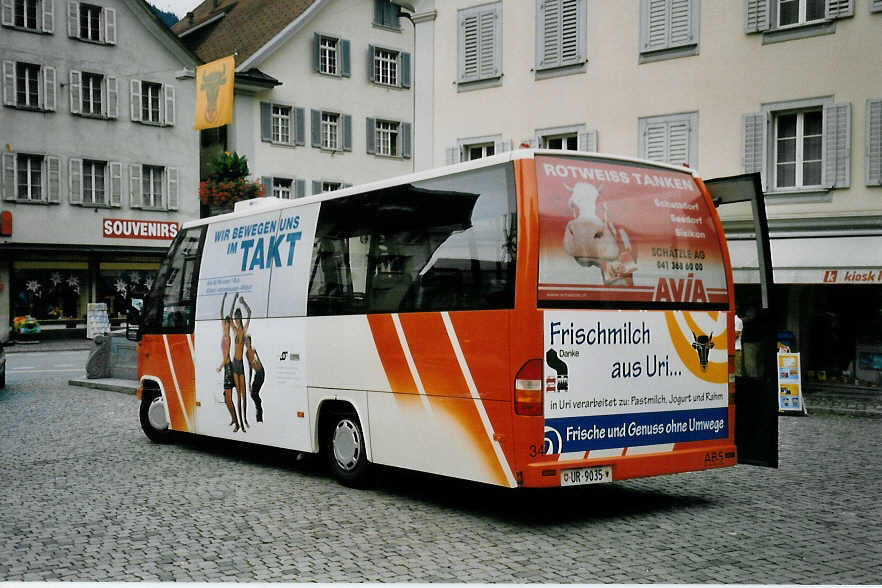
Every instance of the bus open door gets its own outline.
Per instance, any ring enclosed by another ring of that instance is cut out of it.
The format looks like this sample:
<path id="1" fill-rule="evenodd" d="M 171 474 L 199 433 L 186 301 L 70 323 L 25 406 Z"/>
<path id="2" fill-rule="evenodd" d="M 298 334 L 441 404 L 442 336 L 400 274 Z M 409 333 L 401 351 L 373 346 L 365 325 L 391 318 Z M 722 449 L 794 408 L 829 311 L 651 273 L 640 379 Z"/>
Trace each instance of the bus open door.
<path id="1" fill-rule="evenodd" d="M 755 341 L 758 346 L 758 352 L 744 358 L 750 365 L 745 365 L 741 375 L 735 376 L 735 439 L 739 463 L 771 467 L 778 467 L 778 445 L 775 316 L 772 292 L 773 278 L 768 226 L 759 172 L 709 180 L 705 183 L 716 207 L 747 202 L 751 205 L 757 254 L 761 292 L 761 306 L 751 322 L 758 331 Z"/>

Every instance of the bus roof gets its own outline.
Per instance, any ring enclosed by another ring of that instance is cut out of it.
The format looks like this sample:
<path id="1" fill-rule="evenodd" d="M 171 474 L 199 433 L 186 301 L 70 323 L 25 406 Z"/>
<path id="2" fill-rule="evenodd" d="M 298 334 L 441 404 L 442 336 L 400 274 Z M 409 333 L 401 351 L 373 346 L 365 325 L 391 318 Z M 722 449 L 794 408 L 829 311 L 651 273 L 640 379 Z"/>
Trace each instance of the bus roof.
<path id="1" fill-rule="evenodd" d="M 272 210 L 280 210 L 298 206 L 386 188 L 428 180 L 454 173 L 478 169 L 520 159 L 534 159 L 536 155 L 565 156 L 563 157 L 583 156 L 669 169 L 690 174 L 694 177 L 698 177 L 697 172 L 687 167 L 672 165 L 644 159 L 593 152 L 575 151 L 562 151 L 558 149 L 519 149 L 479 159 L 431 169 L 357 185 L 342 189 L 295 199 L 282 199 L 271 197 L 257 198 L 236 203 L 234 212 L 186 222 L 181 227 L 185 229 L 247 216 Z"/>

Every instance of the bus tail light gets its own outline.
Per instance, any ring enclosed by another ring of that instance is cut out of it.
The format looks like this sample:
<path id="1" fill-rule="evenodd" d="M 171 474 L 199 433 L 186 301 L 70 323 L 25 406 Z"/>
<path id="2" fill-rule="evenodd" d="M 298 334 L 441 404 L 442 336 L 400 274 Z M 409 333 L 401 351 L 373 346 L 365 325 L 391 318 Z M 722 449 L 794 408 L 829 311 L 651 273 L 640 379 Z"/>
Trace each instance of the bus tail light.
<path id="1" fill-rule="evenodd" d="M 543 383 L 542 378 L 543 364 L 541 359 L 531 359 L 524 364 L 515 377 L 515 410 L 516 414 L 528 416 L 541 416 L 543 412 Z"/>

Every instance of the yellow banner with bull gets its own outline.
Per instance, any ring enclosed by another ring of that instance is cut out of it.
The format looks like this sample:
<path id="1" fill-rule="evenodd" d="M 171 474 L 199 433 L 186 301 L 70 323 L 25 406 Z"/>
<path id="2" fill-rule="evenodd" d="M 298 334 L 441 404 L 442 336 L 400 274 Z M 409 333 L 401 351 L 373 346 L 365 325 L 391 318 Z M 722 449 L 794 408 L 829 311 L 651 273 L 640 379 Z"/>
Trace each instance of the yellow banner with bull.
<path id="1" fill-rule="evenodd" d="M 217 127 L 232 123 L 234 95 L 234 78 L 235 62 L 233 56 L 228 56 L 198 67 L 196 75 L 197 81 L 196 103 L 194 129 L 199 130 Z"/>

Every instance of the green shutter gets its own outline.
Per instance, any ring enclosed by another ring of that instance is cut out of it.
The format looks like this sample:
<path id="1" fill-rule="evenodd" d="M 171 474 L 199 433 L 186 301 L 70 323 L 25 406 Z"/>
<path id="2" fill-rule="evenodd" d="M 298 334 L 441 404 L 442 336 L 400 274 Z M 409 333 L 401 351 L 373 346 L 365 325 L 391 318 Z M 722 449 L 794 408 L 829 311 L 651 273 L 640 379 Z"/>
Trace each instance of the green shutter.
<path id="1" fill-rule="evenodd" d="M 313 109 L 311 109 L 311 145 L 315 148 L 321 148 L 321 111 Z"/>
<path id="2" fill-rule="evenodd" d="M 272 141 L 272 104 L 268 102 L 260 102 L 260 124 L 261 140 L 269 142 Z"/>

